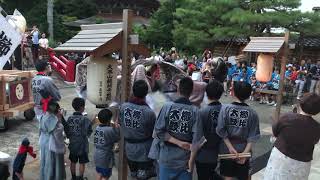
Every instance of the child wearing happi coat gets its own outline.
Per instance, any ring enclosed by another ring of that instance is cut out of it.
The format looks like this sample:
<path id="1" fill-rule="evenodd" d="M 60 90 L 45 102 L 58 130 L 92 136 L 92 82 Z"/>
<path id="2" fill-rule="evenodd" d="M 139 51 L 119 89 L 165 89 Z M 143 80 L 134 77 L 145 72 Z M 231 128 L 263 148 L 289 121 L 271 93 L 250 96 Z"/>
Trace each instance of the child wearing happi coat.
<path id="1" fill-rule="evenodd" d="M 235 101 L 231 104 L 223 105 L 220 111 L 218 122 L 216 130 L 217 134 L 222 138 L 224 142 L 220 148 L 220 154 L 234 154 L 238 157 L 238 153 L 251 153 L 252 148 L 253 144 L 260 138 L 259 119 L 258 114 L 247 104 L 244 102 L 250 97 L 252 89 L 250 84 L 243 82 L 234 82 L 233 88 L 232 90 Z M 246 180 L 250 179 L 249 175 L 249 171 L 250 167 L 248 158 L 237 158 L 235 159 L 226 159 L 220 161 L 220 174 L 224 176 L 225 180 L 231 180 L 235 177 L 240 180 Z"/>

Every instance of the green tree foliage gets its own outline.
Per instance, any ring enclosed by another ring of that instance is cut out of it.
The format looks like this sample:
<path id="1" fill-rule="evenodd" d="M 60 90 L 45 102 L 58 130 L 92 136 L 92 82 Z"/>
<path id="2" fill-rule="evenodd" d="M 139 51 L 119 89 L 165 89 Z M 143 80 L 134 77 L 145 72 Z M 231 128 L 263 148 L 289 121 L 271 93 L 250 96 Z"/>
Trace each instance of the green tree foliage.
<path id="1" fill-rule="evenodd" d="M 179 6 L 175 5 L 173 15 L 168 13 L 170 4 L 165 4 L 174 1 L 163 1 L 162 5 L 152 18 L 150 26 L 144 31 L 142 31 L 142 40 L 148 43 L 155 44 L 160 44 L 166 47 L 175 45 L 180 49 L 187 51 L 198 51 L 207 47 L 212 47 L 215 40 L 225 38 L 238 37 L 261 36 L 265 33 L 269 35 L 271 28 L 286 28 L 292 31 L 308 34 L 313 34 L 320 29 L 320 20 L 319 13 L 303 13 L 296 9 L 300 6 L 300 0 L 188 0 L 180 1 Z M 168 42 L 173 42 L 170 44 L 164 44 L 163 41 Z M 152 39 L 155 33 L 157 38 Z M 172 18 L 168 22 L 168 16 Z"/>
<path id="2" fill-rule="evenodd" d="M 172 30 L 174 27 L 173 21 L 176 5 L 174 1 L 162 1 L 161 6 L 161 7 L 158 11 L 154 13 L 150 21 L 150 26 L 144 30 L 140 29 L 139 31 L 142 41 L 148 44 L 154 45 L 158 47 L 162 46 L 163 47 L 169 47 L 173 46 L 173 37 Z"/>
<path id="3" fill-rule="evenodd" d="M 54 33 L 55 41 L 64 41 L 72 37 L 77 31 L 77 29 L 73 29 L 64 25 L 65 22 L 69 22 L 75 20 L 89 17 L 96 14 L 96 6 L 93 2 L 93 0 L 54 0 Z M 14 9 L 18 9 L 25 17 L 27 22 L 28 28 L 32 28 L 33 25 L 37 25 L 41 32 L 44 32 L 48 34 L 47 11 L 47 0 L 1 0 L 0 4 L 3 8 L 8 14 L 13 14 Z"/>

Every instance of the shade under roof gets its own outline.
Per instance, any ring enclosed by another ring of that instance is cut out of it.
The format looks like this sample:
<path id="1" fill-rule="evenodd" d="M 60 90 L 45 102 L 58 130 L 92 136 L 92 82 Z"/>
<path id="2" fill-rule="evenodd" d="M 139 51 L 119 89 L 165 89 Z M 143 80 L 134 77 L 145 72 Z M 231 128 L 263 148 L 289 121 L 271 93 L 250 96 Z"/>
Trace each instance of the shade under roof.
<path id="1" fill-rule="evenodd" d="M 91 52 L 111 40 L 122 32 L 122 23 L 109 23 L 107 24 L 82 25 L 81 27 L 81 31 L 75 36 L 74 37 L 63 44 L 54 49 L 56 51 L 61 51 L 82 52 Z"/>
<path id="2" fill-rule="evenodd" d="M 243 50 L 243 51 L 250 52 L 264 52 L 275 53 L 279 51 L 283 45 L 285 41 L 285 38 L 283 37 L 252 37 L 249 39 L 251 39 L 249 43 Z"/>

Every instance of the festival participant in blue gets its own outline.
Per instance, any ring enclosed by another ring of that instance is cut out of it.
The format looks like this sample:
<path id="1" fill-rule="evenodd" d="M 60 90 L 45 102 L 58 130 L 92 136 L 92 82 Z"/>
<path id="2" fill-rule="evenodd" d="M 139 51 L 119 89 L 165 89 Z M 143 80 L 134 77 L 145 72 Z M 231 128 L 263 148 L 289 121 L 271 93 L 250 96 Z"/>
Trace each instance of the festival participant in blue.
<path id="1" fill-rule="evenodd" d="M 257 70 L 256 65 L 256 63 L 254 62 L 252 62 L 251 65 L 252 74 L 255 74 Z"/>
<path id="2" fill-rule="evenodd" d="M 39 60 L 36 64 L 35 66 L 37 71 L 38 71 L 36 75 L 32 80 L 32 87 L 33 97 L 35 104 L 34 111 L 35 109 L 36 117 L 40 121 L 40 117 L 45 114 L 41 102 L 43 98 L 42 94 L 46 94 L 54 100 L 56 101 L 60 101 L 61 97 L 59 90 L 54 83 L 54 82 L 51 77 L 48 76 L 51 74 L 51 68 L 50 63 L 44 60 Z"/>
<path id="3" fill-rule="evenodd" d="M 238 81 L 239 81 L 239 77 L 241 73 L 242 69 L 241 67 L 241 63 L 240 62 L 236 62 L 238 63 L 233 67 L 232 76 L 232 80 L 233 82 Z"/>
<path id="4" fill-rule="evenodd" d="M 160 141 L 159 166 L 159 180 L 192 180 L 192 167 L 189 167 L 189 162 L 191 153 L 190 150 L 186 150 L 168 141 L 166 137 L 166 133 L 177 139 L 182 141 L 189 142 L 198 143 L 201 138 L 198 134 L 197 123 L 199 123 L 199 112 L 198 108 L 191 103 L 189 99 L 193 89 L 193 81 L 189 77 L 185 77 L 180 80 L 178 88 L 178 93 L 180 96 L 177 100 L 173 102 L 169 102 L 164 105 L 157 119 L 155 126 L 155 132 L 157 137 Z"/>
<path id="5" fill-rule="evenodd" d="M 233 154 L 238 155 L 238 153 L 250 153 L 252 149 L 252 145 L 260 138 L 259 117 L 255 110 L 254 110 L 244 102 L 250 97 L 252 89 L 250 84 L 243 82 L 234 82 L 233 89 L 232 89 L 234 96 L 235 102 L 222 106 L 219 116 L 216 131 L 218 135 L 222 138 L 224 142 L 221 147 L 220 152 L 222 154 Z M 221 160 L 220 169 L 220 174 L 224 176 L 226 180 L 231 180 L 235 177 L 241 180 L 245 180 L 249 179 L 249 158 L 239 158 L 237 159 L 225 160 Z"/>
<path id="6" fill-rule="evenodd" d="M 131 173 L 131 177 L 139 179 L 148 179 L 156 175 L 153 166 L 153 160 L 147 157 L 149 153 L 152 143 L 153 139 L 152 137 L 154 125 L 156 120 L 156 116 L 153 110 L 149 107 L 145 101 L 145 99 L 148 93 L 148 86 L 145 80 L 139 80 L 134 82 L 132 90 L 133 92 L 133 98 L 129 100 L 129 102 L 123 104 L 120 109 L 120 122 L 121 129 L 124 135 L 125 145 L 125 150 L 128 161 L 128 163 Z"/>
<path id="7" fill-rule="evenodd" d="M 279 86 L 280 78 L 279 70 L 275 69 L 272 75 L 272 76 L 271 80 L 267 83 L 269 88 L 269 90 L 279 91 L 277 90 L 279 90 Z M 276 95 L 270 95 L 270 97 L 272 101 L 269 103 L 268 104 L 268 105 L 272 105 L 276 106 L 276 102 L 275 104 L 276 99 Z"/>
<path id="8" fill-rule="evenodd" d="M 293 71 L 292 66 L 292 64 L 288 64 L 287 67 L 287 69 L 285 73 L 285 78 L 288 82 L 289 81 L 291 80 L 291 76 Z"/>
<path id="9" fill-rule="evenodd" d="M 204 135 L 207 141 L 197 154 L 196 161 L 196 167 L 199 180 L 213 180 L 220 176 L 218 176 L 215 170 L 217 165 L 218 159 L 219 147 L 222 140 L 216 133 L 216 128 L 219 114 L 222 106 L 219 100 L 222 95 L 224 90 L 222 84 L 215 80 L 214 80 L 208 84 L 206 88 L 206 92 L 208 97 L 209 103 L 208 105 L 200 109 L 200 119 L 202 122 L 197 124 L 203 125 L 199 129 L 201 128 Z"/>
<path id="10" fill-rule="evenodd" d="M 247 82 L 245 83 L 250 83 L 250 77 L 248 73 L 248 71 L 246 67 L 243 67 L 239 75 L 238 76 L 238 80 L 236 81 Z"/>
<path id="11" fill-rule="evenodd" d="M 120 131 L 117 125 L 114 127 L 111 126 L 111 120 L 113 115 L 110 109 L 103 109 L 98 113 L 98 117 L 100 124 L 96 128 L 94 134 L 94 145 L 95 149 L 94 154 L 94 159 L 97 175 L 97 180 L 107 180 L 111 177 L 112 173 L 112 167 L 114 166 L 115 162 L 114 154 L 113 150 L 114 144 L 120 140 Z"/>
<path id="12" fill-rule="evenodd" d="M 75 112 L 68 118 L 67 122 L 68 130 L 65 132 L 70 141 L 69 147 L 68 147 L 70 151 L 69 158 L 71 162 L 70 167 L 71 174 L 72 176 L 72 180 L 78 180 L 78 179 L 82 180 L 84 174 L 85 168 L 85 164 L 89 162 L 88 154 L 89 152 L 89 144 L 88 139 L 93 132 L 92 128 L 92 124 L 88 117 L 83 115 L 85 108 L 85 100 L 81 98 L 77 97 L 72 100 L 72 107 L 74 108 Z M 76 173 L 76 164 L 79 163 L 79 178 L 77 178 Z"/>
<path id="13" fill-rule="evenodd" d="M 306 81 L 306 77 L 308 73 L 307 65 L 306 64 L 305 60 L 301 60 L 300 65 L 298 72 L 298 76 L 296 82 L 295 93 L 299 94 L 297 96 L 298 101 L 301 97 L 302 97 L 304 88 Z"/>

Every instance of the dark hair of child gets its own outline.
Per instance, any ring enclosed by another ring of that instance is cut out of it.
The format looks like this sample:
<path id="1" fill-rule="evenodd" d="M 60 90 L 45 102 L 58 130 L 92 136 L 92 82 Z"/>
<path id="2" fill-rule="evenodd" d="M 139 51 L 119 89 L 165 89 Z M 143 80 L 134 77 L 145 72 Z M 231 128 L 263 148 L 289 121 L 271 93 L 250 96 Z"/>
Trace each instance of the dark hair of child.
<path id="1" fill-rule="evenodd" d="M 315 115 L 319 113 L 320 111 L 320 96 L 314 93 L 308 93 L 303 96 L 299 103 L 302 110 L 304 112 L 308 114 Z"/>
<path id="2" fill-rule="evenodd" d="M 193 83 L 192 79 L 188 77 L 185 77 L 181 79 L 179 83 L 179 93 L 184 96 L 186 97 L 190 97 L 191 93 L 192 95 L 193 87 Z"/>
<path id="3" fill-rule="evenodd" d="M 44 60 L 39 60 L 35 65 L 35 67 L 38 72 L 42 72 L 45 71 L 48 66 L 49 65 L 50 65 L 48 61 Z"/>
<path id="4" fill-rule="evenodd" d="M 46 110 L 50 113 L 58 114 L 57 113 L 59 112 L 60 106 L 56 101 L 52 100 L 50 100 L 48 104 L 48 109 Z"/>
<path id="5" fill-rule="evenodd" d="M 146 80 L 137 80 L 139 81 L 135 81 L 133 85 L 133 95 L 138 98 L 145 98 L 148 93 L 148 86 L 146 82 L 144 81 Z"/>
<path id="6" fill-rule="evenodd" d="M 252 90 L 252 89 L 251 85 L 245 82 L 240 82 L 241 81 L 237 82 L 234 82 L 233 87 L 233 89 L 235 97 L 236 97 L 242 102 L 249 98 L 251 94 Z"/>
<path id="7" fill-rule="evenodd" d="M 98 118 L 100 122 L 100 123 L 105 124 L 109 124 L 111 120 L 113 115 L 111 110 L 110 110 L 106 108 L 107 109 L 102 109 L 98 114 Z"/>
<path id="8" fill-rule="evenodd" d="M 210 100 L 219 100 L 221 97 L 224 91 L 224 89 L 221 83 L 218 81 L 214 79 L 215 80 L 213 80 L 207 85 L 206 90 L 207 95 Z"/>
<path id="9" fill-rule="evenodd" d="M 85 106 L 85 100 L 83 98 L 77 97 L 73 99 L 72 103 L 72 107 L 73 107 L 75 111 L 80 111 L 82 107 L 83 109 Z"/>

